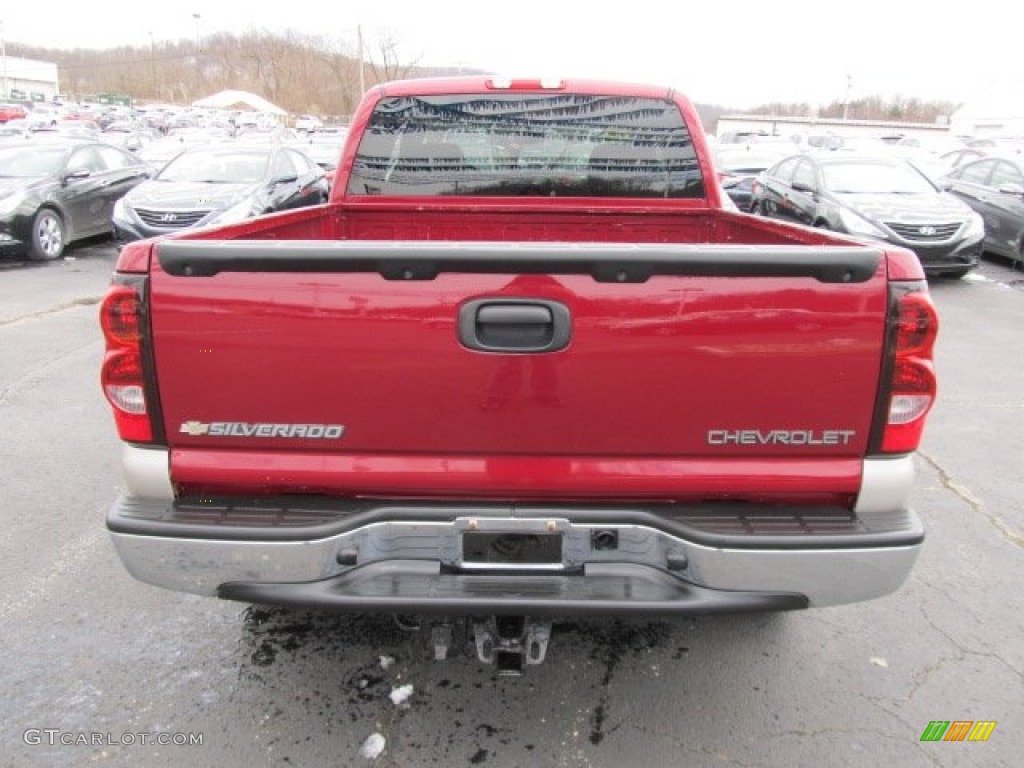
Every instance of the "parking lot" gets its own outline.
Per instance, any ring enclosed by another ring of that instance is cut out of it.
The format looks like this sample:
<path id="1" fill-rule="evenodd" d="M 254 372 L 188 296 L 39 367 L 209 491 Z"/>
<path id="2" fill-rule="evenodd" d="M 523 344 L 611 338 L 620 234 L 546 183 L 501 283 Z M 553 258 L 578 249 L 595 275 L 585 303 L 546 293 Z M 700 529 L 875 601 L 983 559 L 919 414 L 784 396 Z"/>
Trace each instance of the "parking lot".
<path id="1" fill-rule="evenodd" d="M 104 513 L 119 491 L 119 443 L 97 380 L 103 345 L 95 316 L 117 254 L 109 240 L 78 244 L 57 262 L 0 261 L 0 509 L 3 513 L 0 618 L 5 653 L 0 675 L 3 729 L 0 764 L 14 766 L 436 766 L 1017 766 L 1024 727 L 1024 616 L 1021 609 L 1024 545 L 1022 442 L 1024 431 L 1024 273 L 1004 261 L 987 260 L 966 280 L 932 282 L 942 324 L 936 355 L 941 397 L 925 433 L 914 500 L 929 530 L 924 553 L 902 591 L 864 604 L 779 615 L 706 618 L 664 623 L 598 621 L 556 625 L 546 664 L 506 680 L 468 656 L 434 663 L 423 634 L 404 630 L 389 620 L 257 607 L 162 591 L 133 580 L 119 563 L 104 528 Z M 922 732 L 931 721 L 997 721 L 987 742 L 921 742 Z M 376 759 L 360 756 L 360 748 L 375 733 L 387 744 Z M 188 739 L 201 734 L 201 744 L 152 744 L 158 733 Z M 413 692 L 396 705 L 389 694 L 410 684 Z"/>

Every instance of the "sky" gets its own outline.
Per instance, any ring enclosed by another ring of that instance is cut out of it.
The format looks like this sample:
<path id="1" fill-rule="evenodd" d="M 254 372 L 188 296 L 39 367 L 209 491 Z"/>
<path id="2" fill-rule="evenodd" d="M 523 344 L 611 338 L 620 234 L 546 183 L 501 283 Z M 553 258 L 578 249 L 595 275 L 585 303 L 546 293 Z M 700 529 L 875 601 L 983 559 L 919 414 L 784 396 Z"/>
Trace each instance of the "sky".
<path id="1" fill-rule="evenodd" d="M 47 46 L 101 48 L 124 44 L 148 46 L 151 32 L 156 42 L 254 30 L 293 31 L 327 38 L 355 53 L 360 28 L 368 55 L 375 55 L 382 41 L 391 41 L 401 63 L 474 68 L 515 76 L 585 77 L 662 84 L 679 88 L 694 101 L 744 109 L 768 102 L 806 102 L 816 105 L 874 95 L 963 102 L 1020 68 L 1022 6 L 995 0 L 942 4 L 912 0 L 872 0 L 812 2 L 805 0 L 652 1 L 564 0 L 497 2 L 457 0 L 348 0 L 292 6 L 275 0 L 192 0 L 182 3 L 156 3 L 151 0 L 47 0 L 45 16 L 32 3 L 10 0 L 0 12 L 3 40 Z"/>

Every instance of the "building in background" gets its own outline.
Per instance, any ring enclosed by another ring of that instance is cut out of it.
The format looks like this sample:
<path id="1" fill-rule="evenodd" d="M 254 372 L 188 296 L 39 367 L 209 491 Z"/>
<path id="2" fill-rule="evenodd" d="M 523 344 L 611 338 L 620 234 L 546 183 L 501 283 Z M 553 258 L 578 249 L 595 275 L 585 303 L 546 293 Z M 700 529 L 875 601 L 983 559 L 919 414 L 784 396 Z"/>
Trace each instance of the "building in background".
<path id="1" fill-rule="evenodd" d="M 285 110 L 272 103 L 260 96 L 249 92 L 237 90 L 225 90 L 207 97 L 194 101 L 191 106 L 199 107 L 234 110 L 244 110 L 265 115 L 269 115 L 278 118 L 283 118 L 287 114 Z"/>
<path id="2" fill-rule="evenodd" d="M 718 118 L 717 135 L 719 139 L 728 136 L 762 136 L 791 138 L 795 142 L 809 135 L 853 137 L 877 137 L 894 141 L 904 137 L 949 136 L 949 125 L 943 122 L 927 123 L 831 118 L 757 115 L 724 115 Z"/>
<path id="3" fill-rule="evenodd" d="M 1021 90 L 1024 85 L 1024 80 L 1017 78 L 1006 78 L 991 83 L 962 105 L 951 117 L 951 131 L 958 135 L 968 135 L 978 137 L 1024 137 L 1024 97 Z"/>
<path id="4" fill-rule="evenodd" d="M 58 69 L 55 63 L 47 62 L 4 55 L 0 61 L 0 99 L 15 101 L 51 101 L 59 94 Z"/>

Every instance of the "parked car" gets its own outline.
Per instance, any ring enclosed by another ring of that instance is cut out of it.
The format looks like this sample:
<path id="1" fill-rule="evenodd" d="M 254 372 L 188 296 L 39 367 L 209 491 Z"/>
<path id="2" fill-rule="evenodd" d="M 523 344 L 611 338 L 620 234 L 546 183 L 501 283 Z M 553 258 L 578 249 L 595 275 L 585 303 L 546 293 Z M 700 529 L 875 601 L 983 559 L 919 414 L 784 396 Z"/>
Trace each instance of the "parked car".
<path id="1" fill-rule="evenodd" d="M 310 134 L 309 136 L 291 141 L 286 145 L 301 151 L 323 169 L 329 189 L 333 182 L 334 177 L 340 158 L 341 150 L 344 143 L 344 133 L 340 137 L 336 134 Z"/>
<path id="2" fill-rule="evenodd" d="M 962 277 L 977 265 L 985 232 L 982 218 L 956 197 L 945 192 L 925 174 L 907 162 L 894 158 L 857 156 L 839 152 L 816 157 L 800 155 L 788 158 L 762 173 L 755 182 L 752 195 L 752 211 L 767 216 L 889 242 L 911 249 L 916 253 L 927 274 Z"/>
<path id="3" fill-rule="evenodd" d="M 22 120 L 27 118 L 27 112 L 21 105 L 15 104 L 0 103 L 0 123 L 5 123 L 11 120 Z"/>
<path id="4" fill-rule="evenodd" d="M 991 150 L 992 154 L 1011 155 L 1024 154 L 1024 137 L 1014 136 L 1000 136 L 998 137 L 989 137 L 972 139 L 966 143 L 969 147 Z"/>
<path id="5" fill-rule="evenodd" d="M 305 132 L 309 132 L 314 131 L 322 127 L 322 121 L 317 117 L 310 115 L 303 115 L 296 119 L 294 126 L 296 131 Z"/>
<path id="6" fill-rule="evenodd" d="M 840 151 L 847 153 L 855 153 L 861 155 L 874 155 L 889 156 L 894 154 L 892 149 L 894 145 L 886 142 L 879 136 L 847 136 L 833 135 L 828 137 L 825 143 L 817 148 L 824 150 Z"/>
<path id="7" fill-rule="evenodd" d="M 757 175 L 781 160 L 785 156 L 792 153 L 794 146 L 789 142 L 785 152 L 779 145 L 759 143 L 755 144 L 729 144 L 717 146 L 714 152 L 716 167 L 724 190 L 740 210 L 746 212 L 750 210 L 752 184 Z"/>
<path id="8" fill-rule="evenodd" d="M 96 141 L 103 141 L 100 137 L 100 133 L 95 123 L 84 121 L 61 121 L 56 123 L 38 123 L 31 126 L 32 132 L 42 137 L 49 137 L 55 140 L 66 139 L 80 139 Z"/>
<path id="9" fill-rule="evenodd" d="M 139 157 L 158 171 L 164 167 L 168 162 L 190 147 L 199 145 L 183 141 L 178 136 L 170 137 L 157 138 L 157 139 L 143 146 L 135 152 Z M 209 142 L 203 142 L 205 146 Z"/>
<path id="10" fill-rule="evenodd" d="M 0 124 L 0 142 L 22 142 L 31 138 L 31 133 L 23 120 L 15 120 Z"/>
<path id="11" fill-rule="evenodd" d="M 62 255 L 67 244 L 78 239 L 110 232 L 112 211 L 117 200 L 148 177 L 151 168 L 130 153 L 104 143 L 72 140 L 61 141 L 34 140 L 21 143 L 0 145 L 0 249 L 24 252 L 35 259 L 55 259 Z"/>
<path id="12" fill-rule="evenodd" d="M 965 147 L 965 148 L 953 150 L 940 155 L 939 160 L 946 168 L 944 176 L 954 169 L 973 161 L 987 156 L 992 153 L 988 149 L 976 147 Z"/>
<path id="13" fill-rule="evenodd" d="M 985 226 L 984 249 L 1020 262 L 1024 263 L 1024 162 L 1011 158 L 988 157 L 960 166 L 947 175 L 944 184 L 952 194 L 962 200 L 983 217 Z"/>
<path id="14" fill-rule="evenodd" d="M 60 112 L 56 107 L 43 103 L 36 103 L 28 113 L 26 118 L 29 128 L 34 129 L 42 127 L 51 127 L 57 125 L 60 120 Z"/>
<path id="15" fill-rule="evenodd" d="M 918 148 L 929 152 L 935 155 L 940 155 L 959 150 L 965 149 L 967 145 L 963 140 L 955 136 L 943 132 L 932 135 L 912 135 L 901 137 L 895 146 Z"/>
<path id="16" fill-rule="evenodd" d="M 151 180 L 141 185 L 119 202 L 114 211 L 113 221 L 117 238 L 123 242 L 165 234 L 191 227 L 229 224 L 257 215 L 326 202 L 328 191 L 323 170 L 304 154 L 287 146 L 227 145 L 187 149 L 165 165 Z"/>

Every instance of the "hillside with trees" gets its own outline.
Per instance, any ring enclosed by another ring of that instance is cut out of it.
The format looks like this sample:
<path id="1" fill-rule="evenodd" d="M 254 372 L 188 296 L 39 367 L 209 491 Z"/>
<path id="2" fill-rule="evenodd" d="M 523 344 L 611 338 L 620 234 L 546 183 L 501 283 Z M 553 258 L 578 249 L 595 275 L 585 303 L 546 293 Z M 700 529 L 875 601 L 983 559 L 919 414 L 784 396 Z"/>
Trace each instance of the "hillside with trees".
<path id="1" fill-rule="evenodd" d="M 216 34 L 200 40 L 154 41 L 104 50 L 83 49 L 62 50 L 7 43 L 7 55 L 55 62 L 58 66 L 61 91 L 75 100 L 111 93 L 128 95 L 140 103 L 163 102 L 186 104 L 227 88 L 254 92 L 294 114 L 308 113 L 324 116 L 350 116 L 361 95 L 361 89 L 388 80 L 429 75 L 480 74 L 480 70 L 423 68 L 403 55 L 395 41 L 386 37 L 365 41 L 361 57 L 350 43 L 288 31 L 251 30 L 240 34 Z M 842 117 L 845 111 L 850 118 L 900 121 L 933 122 L 939 115 L 950 115 L 957 106 L 947 102 L 924 102 L 914 98 L 873 96 L 845 104 L 838 101 L 817 109 L 809 104 L 765 104 L 747 112 L 785 116 Z M 718 105 L 697 105 L 705 128 L 713 131 L 720 114 L 741 111 Z"/>
<path id="2" fill-rule="evenodd" d="M 949 116 L 958 108 L 957 104 L 947 101 L 925 101 L 915 98 L 910 98 L 899 95 L 888 97 L 875 95 L 850 101 L 848 104 L 838 100 L 818 108 L 806 103 L 775 103 L 765 104 L 747 111 L 751 114 L 770 115 L 786 117 L 815 117 L 827 119 L 847 118 L 853 120 L 871 120 L 905 122 L 934 123 L 940 116 Z"/>
<path id="3" fill-rule="evenodd" d="M 96 94 L 127 94 L 138 102 L 165 102 L 185 104 L 222 90 L 235 89 L 253 92 L 291 112 L 324 115 L 350 115 L 361 96 L 361 84 L 369 87 L 378 82 L 438 72 L 417 67 L 415 61 L 401 59 L 396 43 L 386 38 L 367 42 L 361 68 L 358 52 L 337 41 L 289 32 L 250 31 L 239 35 L 218 34 L 199 41 L 157 42 L 150 39 L 148 44 L 100 50 L 84 49 L 62 50 L 7 43 L 7 55 L 57 63 L 62 93 L 75 100 L 87 99 Z M 443 71 L 451 75 L 458 70 Z"/>

